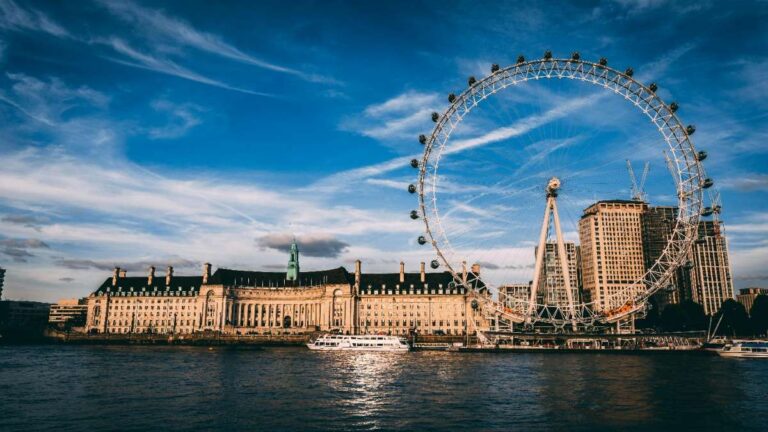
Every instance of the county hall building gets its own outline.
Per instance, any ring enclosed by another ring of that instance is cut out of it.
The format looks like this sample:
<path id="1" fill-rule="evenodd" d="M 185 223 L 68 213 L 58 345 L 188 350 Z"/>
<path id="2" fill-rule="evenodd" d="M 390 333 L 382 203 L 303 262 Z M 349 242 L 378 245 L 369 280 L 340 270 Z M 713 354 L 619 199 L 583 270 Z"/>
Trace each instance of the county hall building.
<path id="1" fill-rule="evenodd" d="M 199 332 L 217 332 L 234 335 L 246 335 L 334 331 L 350 334 L 408 334 L 411 330 L 423 334 L 440 334 L 461 335 L 489 327 L 489 323 L 472 306 L 472 294 L 463 283 L 456 283 L 449 272 L 427 273 L 422 262 L 419 272 L 407 273 L 402 262 L 398 273 L 376 274 L 362 273 L 362 262 L 356 260 L 354 274 L 341 267 L 332 270 L 300 272 L 298 246 L 294 243 L 291 248 L 287 272 L 268 272 L 218 269 L 212 274 L 210 264 L 204 264 L 202 276 L 175 276 L 172 267 L 168 267 L 164 276 L 158 278 L 152 266 L 146 276 L 129 276 L 119 268 L 87 298 L 87 331 L 93 333 L 142 333 L 187 334 Z M 489 295 L 486 290 L 480 290 L 482 295 Z"/>

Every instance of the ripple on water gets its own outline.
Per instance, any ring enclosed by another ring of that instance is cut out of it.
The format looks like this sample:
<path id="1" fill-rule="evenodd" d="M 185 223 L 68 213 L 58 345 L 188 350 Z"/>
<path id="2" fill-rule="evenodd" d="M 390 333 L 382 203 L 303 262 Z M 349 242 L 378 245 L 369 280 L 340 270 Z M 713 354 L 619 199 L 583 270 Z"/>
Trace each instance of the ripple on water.
<path id="1" fill-rule="evenodd" d="M 241 350 L 176 347 L 61 346 L 0 346 L 0 430 L 51 430 L 116 429 L 217 430 L 240 429 L 269 430 L 565 430 L 727 430 L 732 429 L 765 430 L 768 413 L 768 362 L 738 361 L 698 355 L 665 356 L 512 354 L 508 355 L 460 354 L 436 352 L 388 353 L 313 352 L 296 348 Z"/>

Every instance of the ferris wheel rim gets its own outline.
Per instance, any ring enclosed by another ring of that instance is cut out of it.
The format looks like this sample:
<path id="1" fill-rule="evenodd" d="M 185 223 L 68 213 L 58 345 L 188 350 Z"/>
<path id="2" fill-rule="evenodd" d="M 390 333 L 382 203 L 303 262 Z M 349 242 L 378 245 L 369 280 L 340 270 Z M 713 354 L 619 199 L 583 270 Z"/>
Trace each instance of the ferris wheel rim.
<path id="1" fill-rule="evenodd" d="M 667 105 L 656 93 L 655 83 L 647 86 L 632 78 L 631 68 L 623 73 L 610 67 L 602 60 L 598 63 L 574 58 L 546 58 L 520 62 L 503 68 L 493 67 L 491 74 L 470 84 L 460 95 L 453 95 L 449 106 L 436 120 L 435 128 L 424 143 L 425 147 L 419 167 L 418 188 L 419 208 L 428 238 L 438 257 L 455 278 L 459 279 L 458 272 L 444 254 L 452 246 L 440 219 L 437 203 L 437 174 L 442 153 L 453 132 L 466 116 L 485 99 L 514 85 L 536 79 L 568 78 L 596 85 L 622 96 L 643 112 L 657 127 L 673 156 L 676 173 L 676 189 L 678 200 L 678 216 L 673 230 L 675 239 L 670 239 L 661 255 L 636 283 L 643 286 L 635 295 L 624 289 L 602 300 L 603 305 L 620 297 L 626 300 L 621 309 L 592 313 L 599 302 L 595 300 L 571 305 L 572 310 L 555 312 L 563 319 L 539 317 L 535 320 L 553 323 L 576 320 L 581 323 L 612 322 L 644 308 L 645 301 L 671 279 L 673 272 L 682 264 L 693 242 L 693 236 L 699 220 L 703 198 L 704 169 L 698 158 L 690 134 L 676 114 L 676 104 Z M 438 143 L 437 155 L 432 164 L 431 190 L 425 190 L 425 179 L 429 174 L 430 158 Z M 549 309 L 551 305 L 536 304 L 534 310 Z"/>

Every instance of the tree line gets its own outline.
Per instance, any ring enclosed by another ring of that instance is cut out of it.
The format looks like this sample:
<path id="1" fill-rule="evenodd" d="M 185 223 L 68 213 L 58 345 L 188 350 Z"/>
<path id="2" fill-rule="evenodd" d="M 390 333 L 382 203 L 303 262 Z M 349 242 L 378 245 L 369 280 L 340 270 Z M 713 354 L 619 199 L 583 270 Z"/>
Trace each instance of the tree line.
<path id="1" fill-rule="evenodd" d="M 723 302 L 720 309 L 711 319 L 711 330 L 714 330 L 715 324 L 720 322 L 716 335 L 731 337 L 764 336 L 768 335 L 768 295 L 758 295 L 755 299 L 750 311 L 746 311 L 744 305 L 733 299 L 729 299 Z M 668 304 L 660 314 L 656 301 L 652 297 L 651 306 L 646 317 L 636 322 L 637 328 L 653 329 L 663 332 L 670 332 L 710 330 L 710 317 L 705 314 L 703 307 L 699 304 L 689 300 L 676 304 Z"/>

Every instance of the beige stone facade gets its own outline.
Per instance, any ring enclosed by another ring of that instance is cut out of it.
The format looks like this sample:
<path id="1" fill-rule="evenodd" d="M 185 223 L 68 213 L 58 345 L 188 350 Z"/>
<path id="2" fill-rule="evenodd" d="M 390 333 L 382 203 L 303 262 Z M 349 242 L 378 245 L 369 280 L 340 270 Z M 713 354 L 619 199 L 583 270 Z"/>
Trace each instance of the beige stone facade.
<path id="1" fill-rule="evenodd" d="M 597 202 L 587 208 L 579 222 L 579 233 L 581 248 L 582 278 L 583 288 L 595 305 L 595 310 L 606 311 L 620 307 L 627 300 L 625 296 L 615 296 L 618 292 L 638 293 L 645 288 L 639 283 L 645 272 L 641 226 L 641 217 L 648 207 L 644 202 L 634 201 L 613 200 Z"/>
<path id="2" fill-rule="evenodd" d="M 359 261 L 353 274 L 343 268 L 314 272 L 302 272 L 296 280 L 287 279 L 285 273 L 259 272 L 218 269 L 215 274 L 210 275 L 210 265 L 206 264 L 202 276 L 174 276 L 171 267 L 164 278 L 155 278 L 153 268 L 146 277 L 128 277 L 118 270 L 88 297 L 87 332 L 125 334 L 138 333 L 187 334 L 206 331 L 237 335 L 300 333 L 320 331 L 354 334 L 407 334 L 412 331 L 423 334 L 465 334 L 476 327 L 487 328 L 489 323 L 472 310 L 471 296 L 463 286 L 455 284 L 450 273 L 426 273 L 422 271 L 418 273 L 405 273 L 403 264 L 400 273 L 382 274 L 362 274 Z"/>

